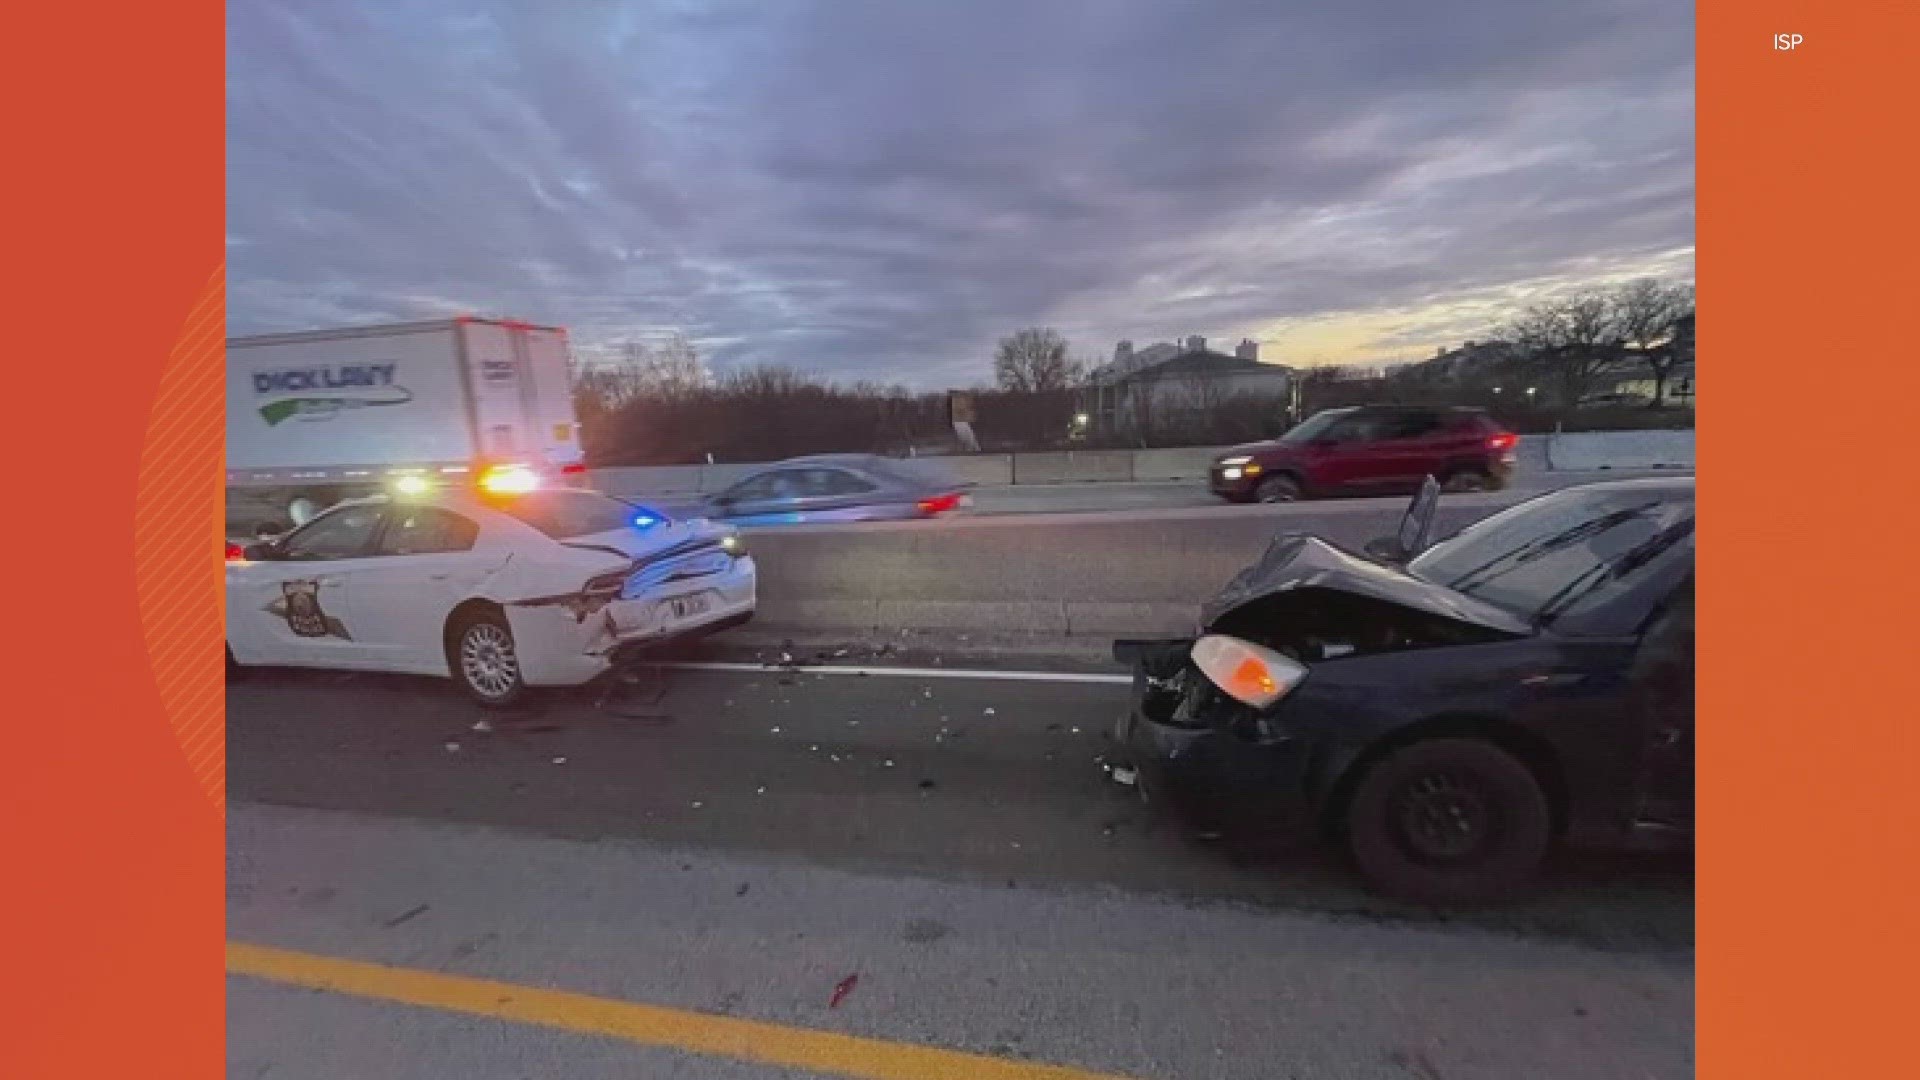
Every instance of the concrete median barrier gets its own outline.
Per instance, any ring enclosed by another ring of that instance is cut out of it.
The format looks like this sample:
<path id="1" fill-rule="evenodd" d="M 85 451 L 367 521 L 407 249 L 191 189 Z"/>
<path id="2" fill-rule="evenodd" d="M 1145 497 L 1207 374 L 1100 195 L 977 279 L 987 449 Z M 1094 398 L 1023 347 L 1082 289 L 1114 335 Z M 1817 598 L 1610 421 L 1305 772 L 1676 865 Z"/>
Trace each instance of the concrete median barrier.
<path id="1" fill-rule="evenodd" d="M 1392 531 L 1403 509 L 1399 506 L 1355 503 L 1302 511 L 1298 508 L 1222 508 L 1199 514 L 1154 512 L 976 518 L 932 524 L 909 523 L 751 530 L 750 541 L 760 572 L 759 624 L 805 630 L 950 630 L 1106 637 L 1179 633 L 1192 629 L 1200 603 L 1257 556 L 1277 532 L 1305 528 L 1354 547 Z M 1449 529 L 1488 512 L 1490 505 L 1443 508 L 1441 525 Z"/>
<path id="2" fill-rule="evenodd" d="M 1127 482 L 1133 480 L 1134 451 L 1109 451 L 1095 450 L 1013 455 L 1013 483 L 1018 484 L 1041 484 L 1083 482 Z"/>
<path id="3" fill-rule="evenodd" d="M 1695 432 L 1691 430 L 1657 431 L 1559 433 L 1546 437 L 1546 456 L 1548 467 L 1557 471 L 1666 468 L 1691 469 L 1695 467 Z"/>
<path id="4" fill-rule="evenodd" d="M 1183 448 L 1134 451 L 1133 479 L 1142 482 L 1205 479 L 1213 459 L 1228 449 L 1225 447 L 1189 447 Z"/>

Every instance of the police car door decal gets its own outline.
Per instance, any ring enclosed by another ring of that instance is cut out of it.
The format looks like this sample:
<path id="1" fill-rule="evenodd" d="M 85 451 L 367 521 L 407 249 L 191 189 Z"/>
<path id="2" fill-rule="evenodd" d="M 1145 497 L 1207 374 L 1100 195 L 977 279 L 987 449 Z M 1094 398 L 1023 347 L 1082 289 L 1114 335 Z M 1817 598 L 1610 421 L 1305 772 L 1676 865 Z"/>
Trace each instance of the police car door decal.
<path id="1" fill-rule="evenodd" d="M 266 610 L 286 621 L 291 632 L 297 636 L 307 638 L 333 637 L 345 640 L 353 640 L 343 623 L 323 610 L 320 598 L 320 582 L 316 579 L 297 579 L 281 582 L 282 595 L 269 604 Z"/>

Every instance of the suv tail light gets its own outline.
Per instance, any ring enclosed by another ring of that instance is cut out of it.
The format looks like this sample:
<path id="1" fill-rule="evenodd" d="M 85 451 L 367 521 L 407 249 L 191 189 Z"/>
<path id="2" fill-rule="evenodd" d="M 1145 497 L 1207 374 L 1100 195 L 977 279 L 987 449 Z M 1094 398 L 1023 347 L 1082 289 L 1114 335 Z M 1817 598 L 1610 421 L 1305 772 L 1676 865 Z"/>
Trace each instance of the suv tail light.
<path id="1" fill-rule="evenodd" d="M 958 508 L 961 497 L 956 493 L 949 493 L 918 501 L 917 506 L 921 513 L 931 515 L 949 512 Z"/>
<path id="2" fill-rule="evenodd" d="M 1503 432 L 1488 436 L 1487 445 L 1490 449 L 1501 451 L 1512 450 L 1517 444 L 1518 436 L 1512 433 Z"/>

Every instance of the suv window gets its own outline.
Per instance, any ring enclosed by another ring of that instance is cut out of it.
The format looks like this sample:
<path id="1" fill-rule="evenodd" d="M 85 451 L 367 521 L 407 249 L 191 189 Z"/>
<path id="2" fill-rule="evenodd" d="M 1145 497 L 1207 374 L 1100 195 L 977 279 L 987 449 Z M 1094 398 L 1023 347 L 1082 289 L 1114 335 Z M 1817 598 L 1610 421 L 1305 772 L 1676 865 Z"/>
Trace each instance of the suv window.
<path id="1" fill-rule="evenodd" d="M 1385 414 L 1371 413 L 1357 413 L 1340 420 L 1327 431 L 1326 437 L 1340 443 L 1370 442 L 1386 437 L 1385 432 L 1391 430 L 1391 417 Z"/>
<path id="2" fill-rule="evenodd" d="M 311 561 L 351 558 L 366 555 L 383 514 L 383 508 L 374 504 L 341 508 L 325 513 L 292 534 L 280 546 L 280 555 L 288 560 Z"/>
<path id="3" fill-rule="evenodd" d="M 381 555 L 412 555 L 463 552 L 471 549 L 477 537 L 478 526 L 468 518 L 447 510 L 431 507 L 413 507 L 395 510 L 382 536 L 379 549 Z"/>
<path id="4" fill-rule="evenodd" d="M 581 490 L 555 489 L 504 499 L 495 504 L 495 508 L 556 540 L 560 540 L 623 529 L 632 525 L 639 509 L 635 506 L 597 492 Z"/>
<path id="5" fill-rule="evenodd" d="M 1441 418 L 1438 413 L 1427 411 L 1409 411 L 1384 414 L 1381 418 L 1381 434 L 1377 437 L 1389 439 L 1408 439 L 1425 437 L 1437 431 L 1441 426 Z"/>

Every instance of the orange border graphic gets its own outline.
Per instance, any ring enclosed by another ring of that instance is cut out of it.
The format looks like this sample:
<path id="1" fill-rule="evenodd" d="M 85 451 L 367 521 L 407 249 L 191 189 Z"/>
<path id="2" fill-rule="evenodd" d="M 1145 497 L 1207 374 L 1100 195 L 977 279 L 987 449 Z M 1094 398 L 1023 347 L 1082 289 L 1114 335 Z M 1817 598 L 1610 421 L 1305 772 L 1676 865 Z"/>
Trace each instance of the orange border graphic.
<path id="1" fill-rule="evenodd" d="M 143 448 L 135 520 L 135 563 L 142 628 L 161 703 L 193 775 L 224 815 L 224 676 L 220 642 L 225 638 L 220 579 L 224 474 L 209 477 L 206 462 L 224 459 L 224 267 L 215 271 L 168 358 L 151 413 Z"/>

